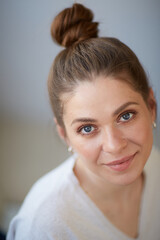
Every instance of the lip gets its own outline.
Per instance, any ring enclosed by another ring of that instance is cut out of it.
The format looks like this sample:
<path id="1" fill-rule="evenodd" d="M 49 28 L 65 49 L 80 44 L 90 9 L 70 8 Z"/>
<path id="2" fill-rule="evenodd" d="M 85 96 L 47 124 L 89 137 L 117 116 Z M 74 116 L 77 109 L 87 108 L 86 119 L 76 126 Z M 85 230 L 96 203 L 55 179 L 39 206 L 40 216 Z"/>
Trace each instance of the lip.
<path id="1" fill-rule="evenodd" d="M 119 160 L 113 161 L 107 164 L 104 164 L 109 167 L 113 170 L 118 171 L 123 171 L 129 168 L 130 165 L 136 154 L 136 153 L 129 156 L 125 156 L 127 157 L 122 158 Z"/>

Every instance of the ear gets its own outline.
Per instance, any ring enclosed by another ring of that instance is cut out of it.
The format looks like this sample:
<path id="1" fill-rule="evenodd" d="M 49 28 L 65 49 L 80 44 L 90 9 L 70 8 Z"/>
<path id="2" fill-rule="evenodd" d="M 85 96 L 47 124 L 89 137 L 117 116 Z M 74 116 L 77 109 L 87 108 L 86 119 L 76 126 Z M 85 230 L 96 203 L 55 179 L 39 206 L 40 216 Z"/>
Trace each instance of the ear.
<path id="1" fill-rule="evenodd" d="M 156 101 L 154 95 L 154 93 L 151 87 L 150 89 L 148 101 L 149 108 L 151 112 L 152 116 L 152 121 L 155 121 L 156 117 Z"/>
<path id="2" fill-rule="evenodd" d="M 56 118 L 54 118 L 54 122 L 55 122 L 58 134 L 63 141 L 69 146 L 70 145 L 69 140 L 67 137 L 66 132 L 64 128 L 65 127 L 60 126 L 59 123 L 58 123 Z"/>
<path id="3" fill-rule="evenodd" d="M 65 141 L 66 137 L 65 129 L 61 126 L 59 125 L 56 118 L 54 118 L 54 121 L 56 125 L 57 131 L 61 139 Z"/>

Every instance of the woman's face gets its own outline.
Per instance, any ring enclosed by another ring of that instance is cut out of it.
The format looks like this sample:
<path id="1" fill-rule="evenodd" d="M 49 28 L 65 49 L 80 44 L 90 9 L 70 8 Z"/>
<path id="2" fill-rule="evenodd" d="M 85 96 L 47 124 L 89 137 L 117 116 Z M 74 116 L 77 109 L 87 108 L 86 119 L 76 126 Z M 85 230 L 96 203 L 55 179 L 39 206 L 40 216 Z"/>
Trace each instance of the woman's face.
<path id="1" fill-rule="evenodd" d="M 113 77 L 97 77 L 94 82 L 82 82 L 75 90 L 74 95 L 67 100 L 64 106 L 64 123 L 67 137 L 66 138 L 67 143 L 72 146 L 74 150 L 78 155 L 78 159 L 83 169 L 95 176 L 111 183 L 123 185 L 131 183 L 139 177 L 150 154 L 153 142 L 152 129 L 152 123 L 155 117 L 155 109 L 149 109 L 140 94 L 136 92 L 125 82 L 118 79 L 118 77 Z M 154 98 L 151 93 L 148 101 L 154 103 Z"/>

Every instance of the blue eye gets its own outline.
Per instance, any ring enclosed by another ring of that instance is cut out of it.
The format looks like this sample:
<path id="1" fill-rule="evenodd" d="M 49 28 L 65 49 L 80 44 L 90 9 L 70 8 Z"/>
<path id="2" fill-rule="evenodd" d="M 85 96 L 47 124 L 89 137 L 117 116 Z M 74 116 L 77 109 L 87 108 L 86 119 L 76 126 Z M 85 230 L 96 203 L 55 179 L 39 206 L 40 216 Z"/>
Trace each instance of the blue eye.
<path id="1" fill-rule="evenodd" d="M 81 127 L 81 133 L 86 135 L 91 133 L 96 129 L 92 126 L 88 126 L 90 125 L 86 126 L 85 125 L 82 129 Z"/>
<path id="2" fill-rule="evenodd" d="M 119 119 L 120 121 L 124 122 L 129 120 L 133 117 L 134 113 L 132 112 L 127 112 L 122 115 L 121 116 Z"/>

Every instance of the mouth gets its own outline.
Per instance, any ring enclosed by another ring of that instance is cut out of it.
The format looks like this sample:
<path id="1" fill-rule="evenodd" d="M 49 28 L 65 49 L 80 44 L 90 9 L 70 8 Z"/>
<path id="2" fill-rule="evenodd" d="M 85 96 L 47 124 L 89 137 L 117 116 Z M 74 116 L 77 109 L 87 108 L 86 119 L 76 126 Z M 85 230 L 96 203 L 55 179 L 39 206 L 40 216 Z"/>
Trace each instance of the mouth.
<path id="1" fill-rule="evenodd" d="M 107 164 L 105 164 L 105 165 L 113 170 L 118 171 L 123 171 L 127 169 L 128 169 L 134 158 L 136 154 L 135 152 L 135 154 L 128 156 L 125 157 L 120 159 L 120 160 L 113 161 Z"/>

